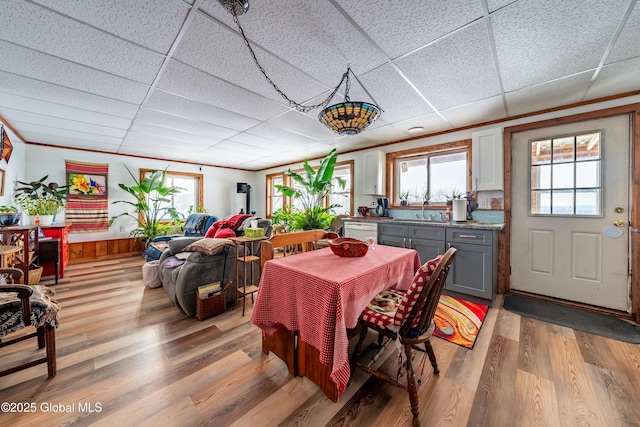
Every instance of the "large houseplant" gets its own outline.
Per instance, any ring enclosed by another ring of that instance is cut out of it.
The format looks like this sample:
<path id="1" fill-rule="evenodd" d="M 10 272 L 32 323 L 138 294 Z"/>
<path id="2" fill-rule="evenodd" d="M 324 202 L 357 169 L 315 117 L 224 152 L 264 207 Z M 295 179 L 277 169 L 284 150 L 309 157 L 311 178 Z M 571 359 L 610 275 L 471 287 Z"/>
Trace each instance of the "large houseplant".
<path id="1" fill-rule="evenodd" d="M 112 217 L 109 222 L 110 227 L 119 217 L 130 217 L 136 221 L 137 227 L 129 234 L 136 239 L 143 238 L 146 246 L 156 237 L 164 234 L 164 230 L 180 221 L 182 216 L 171 204 L 171 197 L 181 192 L 183 188 L 167 185 L 166 170 L 152 170 L 140 183 L 125 165 L 135 184 L 130 186 L 120 183 L 119 187 L 134 197 L 134 201 L 124 200 L 113 201 L 112 204 L 124 203 L 134 207 L 134 212 L 124 212 Z"/>
<path id="2" fill-rule="evenodd" d="M 16 203 L 20 205 L 24 213 L 30 216 L 39 216 L 41 220 L 48 216 L 51 220 L 64 208 L 67 197 L 68 185 L 62 186 L 55 182 L 45 183 L 49 175 L 47 175 L 36 181 L 28 182 L 17 181 L 17 183 L 24 186 L 15 189 L 15 197 Z"/>
<path id="3" fill-rule="evenodd" d="M 333 149 L 322 161 L 319 167 L 315 169 L 305 160 L 303 166 L 303 172 L 299 173 L 290 169 L 286 170 L 284 174 L 290 177 L 296 185 L 290 186 L 278 185 L 274 186 L 281 191 L 284 195 L 300 201 L 301 209 L 291 211 L 291 228 L 294 230 L 329 229 L 332 218 L 330 210 L 341 205 L 335 204 L 325 206 L 325 200 L 332 191 L 334 183 L 338 184 L 340 189 L 344 189 L 346 182 L 342 177 L 333 177 L 334 170 L 337 159 L 336 149 Z"/>

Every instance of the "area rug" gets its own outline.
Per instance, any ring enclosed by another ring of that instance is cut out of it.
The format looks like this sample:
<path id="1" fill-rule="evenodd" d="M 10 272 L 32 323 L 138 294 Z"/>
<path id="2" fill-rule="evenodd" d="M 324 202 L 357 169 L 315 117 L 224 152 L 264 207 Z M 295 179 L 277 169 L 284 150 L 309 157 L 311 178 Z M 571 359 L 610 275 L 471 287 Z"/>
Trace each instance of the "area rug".
<path id="1" fill-rule="evenodd" d="M 435 328 L 433 335 L 472 350 L 488 310 L 488 306 L 474 303 L 464 300 L 444 295 L 440 299 L 434 318 Z"/>
<path id="2" fill-rule="evenodd" d="M 618 340 L 636 344 L 640 343 L 640 327 L 613 316 L 542 300 L 518 295 L 505 295 L 503 303 L 503 307 L 507 310 L 520 315 L 582 331 Z"/>

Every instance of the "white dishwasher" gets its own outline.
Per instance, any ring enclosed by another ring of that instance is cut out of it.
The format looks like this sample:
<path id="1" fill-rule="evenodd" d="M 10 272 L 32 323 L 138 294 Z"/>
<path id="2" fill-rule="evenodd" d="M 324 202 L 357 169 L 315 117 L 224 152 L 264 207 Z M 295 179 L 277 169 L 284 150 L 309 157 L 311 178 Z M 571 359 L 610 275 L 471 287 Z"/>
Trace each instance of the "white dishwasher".
<path id="1" fill-rule="evenodd" d="M 373 237 L 375 240 L 376 245 L 377 243 L 378 223 L 372 222 L 344 221 L 344 237 L 348 237 L 353 238 L 360 240 L 365 241 L 367 237 Z"/>

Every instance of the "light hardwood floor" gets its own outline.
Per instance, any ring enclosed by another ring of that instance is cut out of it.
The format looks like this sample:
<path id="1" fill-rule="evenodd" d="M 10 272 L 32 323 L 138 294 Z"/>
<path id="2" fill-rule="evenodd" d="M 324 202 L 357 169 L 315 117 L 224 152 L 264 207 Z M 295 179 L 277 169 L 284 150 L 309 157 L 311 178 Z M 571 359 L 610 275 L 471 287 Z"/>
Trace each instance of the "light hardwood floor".
<path id="1" fill-rule="evenodd" d="M 238 308 L 204 321 L 185 317 L 169 300 L 163 289 L 146 289 L 141 282 L 141 261 L 140 257 L 70 266 L 64 279 L 55 288 L 62 308 L 57 336 L 58 376 L 46 380 L 46 366 L 40 365 L 0 379 L 0 402 L 35 403 L 34 413 L 0 413 L 0 426 L 52 426 L 56 425 L 153 426 L 406 426 L 411 422 L 407 393 L 357 371 L 348 389 L 336 404 L 326 399 L 316 385 L 305 379 L 289 377 L 286 367 L 276 356 L 261 354 L 261 334 Z M 640 426 L 640 347 L 522 317 L 499 308 L 491 308 L 472 351 L 434 337 L 432 341 L 442 373 L 434 377 L 427 363 L 419 390 L 422 426 Z M 28 357 L 36 357 L 35 340 L 0 349 L 0 366 Z M 378 362 L 391 371 L 396 367 L 395 354 L 391 348 Z"/>

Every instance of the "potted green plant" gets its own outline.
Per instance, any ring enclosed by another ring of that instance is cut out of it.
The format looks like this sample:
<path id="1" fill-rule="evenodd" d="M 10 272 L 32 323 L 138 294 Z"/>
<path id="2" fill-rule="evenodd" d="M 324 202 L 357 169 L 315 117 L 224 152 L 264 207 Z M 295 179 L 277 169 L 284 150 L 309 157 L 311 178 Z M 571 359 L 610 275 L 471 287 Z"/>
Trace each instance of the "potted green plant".
<path id="1" fill-rule="evenodd" d="M 407 206 L 408 204 L 408 200 L 411 194 L 412 193 L 408 190 L 404 190 L 406 191 L 400 191 L 399 195 L 400 203 L 401 206 Z"/>
<path id="2" fill-rule="evenodd" d="M 319 167 L 315 169 L 305 160 L 303 165 L 304 173 L 299 173 L 290 169 L 286 170 L 284 174 L 290 177 L 298 185 L 294 186 L 275 185 L 285 196 L 300 200 L 302 207 L 297 211 L 292 211 L 291 230 L 326 229 L 330 228 L 332 217 L 330 210 L 341 205 L 335 204 L 324 206 L 326 197 L 331 194 L 334 183 L 338 184 L 340 188 L 344 189 L 346 182 L 342 177 L 333 177 L 334 169 L 337 158 L 336 149 L 332 149 L 322 161 Z"/>
<path id="3" fill-rule="evenodd" d="M 276 233 L 281 233 L 290 231 L 294 220 L 294 216 L 293 212 L 297 210 L 294 206 L 286 206 L 285 209 L 280 208 L 273 212 L 270 218 L 273 225 L 273 228 Z"/>
<path id="4" fill-rule="evenodd" d="M 37 181 L 25 182 L 17 181 L 17 183 L 24 186 L 15 189 L 15 200 L 21 207 L 24 213 L 30 216 L 30 223 L 35 223 L 38 216 L 41 225 L 50 225 L 55 220 L 55 216 L 64 209 L 67 198 L 68 185 L 62 186 L 55 182 L 45 183 L 49 175 L 46 175 Z"/>
<path id="5" fill-rule="evenodd" d="M 125 167 L 134 181 L 134 185 L 130 186 L 120 183 L 119 187 L 134 197 L 134 201 L 124 200 L 117 200 L 112 202 L 113 204 L 124 203 L 134 208 L 134 212 L 124 212 L 112 217 L 109 221 L 109 227 L 113 224 L 115 220 L 121 217 L 130 217 L 136 221 L 137 227 L 129 233 L 136 239 L 144 239 L 145 247 L 157 236 L 165 234 L 170 227 L 181 221 L 182 216 L 171 204 L 171 197 L 182 192 L 183 188 L 167 185 L 166 170 L 152 170 L 140 183 L 126 166 Z"/>
<path id="6" fill-rule="evenodd" d="M 423 206 L 427 206 L 430 205 L 432 195 L 431 197 L 431 195 L 428 189 L 424 189 L 422 193 L 423 205 Z"/>
<path id="7" fill-rule="evenodd" d="M 0 208 L 0 227 L 17 225 L 20 220 L 21 214 L 15 206 L 9 205 L 11 206 L 2 205 Z"/>
<path id="8" fill-rule="evenodd" d="M 448 206 L 452 206 L 453 202 L 453 200 L 458 200 L 465 194 L 462 192 L 455 189 L 451 191 L 447 197 L 447 204 Z"/>

